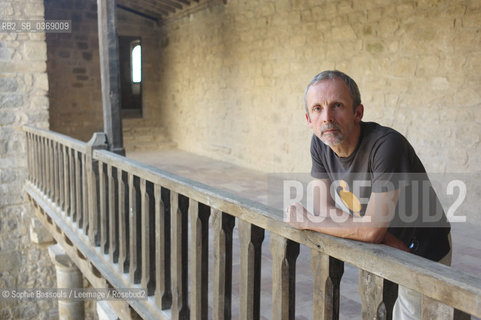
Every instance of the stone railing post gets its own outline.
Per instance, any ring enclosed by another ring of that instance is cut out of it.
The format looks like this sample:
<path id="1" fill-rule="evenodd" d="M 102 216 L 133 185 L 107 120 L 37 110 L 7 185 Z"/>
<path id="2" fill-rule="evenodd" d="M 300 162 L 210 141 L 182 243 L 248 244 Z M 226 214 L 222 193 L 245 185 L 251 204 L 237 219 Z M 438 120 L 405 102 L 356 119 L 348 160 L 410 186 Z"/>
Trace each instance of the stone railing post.
<path id="1" fill-rule="evenodd" d="M 57 280 L 57 287 L 59 288 L 74 289 L 83 288 L 83 278 L 81 272 L 74 263 L 64 251 L 60 245 L 56 244 L 49 247 L 49 254 L 55 265 Z M 71 300 L 58 300 L 59 319 L 65 319 L 74 320 L 78 319 L 80 320 L 85 318 L 84 301 L 82 300 L 75 301 Z"/>

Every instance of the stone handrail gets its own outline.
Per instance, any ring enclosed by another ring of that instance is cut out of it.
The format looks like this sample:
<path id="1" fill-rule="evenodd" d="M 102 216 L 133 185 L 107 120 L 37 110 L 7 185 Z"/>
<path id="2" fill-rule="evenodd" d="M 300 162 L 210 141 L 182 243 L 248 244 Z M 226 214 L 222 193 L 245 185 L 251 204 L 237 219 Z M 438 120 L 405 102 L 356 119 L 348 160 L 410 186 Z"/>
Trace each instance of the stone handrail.
<path id="1" fill-rule="evenodd" d="M 26 127 L 28 163 L 28 177 L 25 188 L 28 197 L 35 206 L 37 215 L 94 286 L 121 288 L 144 288 L 149 298 L 125 300 L 127 304 L 145 319 L 208 319 L 208 260 L 213 258 L 212 315 L 213 319 L 230 319 L 232 306 L 232 254 L 233 228 L 237 223 L 240 245 L 239 319 L 258 319 L 260 315 L 260 298 L 261 248 L 265 231 L 269 232 L 272 257 L 272 319 L 295 319 L 295 266 L 300 244 L 310 248 L 313 274 L 313 319 L 335 319 L 339 317 L 339 290 L 345 261 L 359 268 L 359 291 L 362 299 L 362 319 L 390 319 L 392 307 L 397 294 L 397 284 L 411 288 L 423 294 L 423 319 L 469 319 L 468 313 L 481 318 L 481 279 L 434 262 L 389 247 L 342 239 L 313 232 L 296 230 L 283 222 L 281 211 L 216 189 L 106 151 L 105 134 L 96 134 L 88 144 L 49 131 Z M 214 232 L 214 256 L 210 258 L 208 251 L 208 232 Z M 209 219 L 214 227 L 209 230 Z"/>

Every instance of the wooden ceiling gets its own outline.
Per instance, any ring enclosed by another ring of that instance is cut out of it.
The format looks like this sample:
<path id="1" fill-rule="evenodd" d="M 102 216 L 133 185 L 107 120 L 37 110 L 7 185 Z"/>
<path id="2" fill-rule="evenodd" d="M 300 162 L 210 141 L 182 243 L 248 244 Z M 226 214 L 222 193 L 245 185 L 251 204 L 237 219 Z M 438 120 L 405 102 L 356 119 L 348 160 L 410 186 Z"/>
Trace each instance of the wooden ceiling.
<path id="1" fill-rule="evenodd" d="M 214 2 L 221 2 L 225 3 L 225 0 L 117 0 L 117 7 L 119 8 L 155 21 L 164 21 L 178 16 L 182 14 L 194 11 L 200 9 L 209 3 Z"/>

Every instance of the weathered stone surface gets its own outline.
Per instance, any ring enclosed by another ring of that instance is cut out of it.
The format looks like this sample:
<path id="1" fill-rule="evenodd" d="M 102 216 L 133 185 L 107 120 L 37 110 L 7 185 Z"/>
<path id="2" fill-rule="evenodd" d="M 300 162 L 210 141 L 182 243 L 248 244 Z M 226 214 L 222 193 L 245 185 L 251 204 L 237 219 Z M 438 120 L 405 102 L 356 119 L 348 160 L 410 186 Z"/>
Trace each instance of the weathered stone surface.
<path id="1" fill-rule="evenodd" d="M 479 87 L 481 67 L 479 63 L 480 35 L 478 4 L 458 1 L 444 2 L 438 5 L 429 0 L 418 3 L 397 0 L 392 2 L 368 1 L 360 4 L 340 1 L 325 3 L 298 1 L 275 5 L 275 13 L 267 6 L 257 10 L 258 5 L 232 0 L 223 9 L 193 14 L 194 18 L 186 18 L 171 22 L 162 27 L 162 38 L 169 41 L 157 55 L 157 60 L 167 62 L 159 65 L 159 92 L 144 92 L 145 101 L 156 101 L 145 105 L 146 112 L 163 125 L 180 148 L 216 158 L 267 171 L 309 171 L 310 159 L 308 153 L 309 129 L 304 125 L 302 96 L 305 85 L 314 74 L 324 69 L 338 68 L 352 75 L 360 86 L 365 102 L 365 121 L 375 120 L 400 129 L 404 135 L 409 133 L 428 170 L 443 168 L 467 171 L 481 153 L 479 145 L 464 151 L 452 140 L 446 139 L 447 130 L 435 130 L 436 126 L 446 128 L 445 124 L 433 120 L 426 129 L 424 119 L 440 113 L 452 118 L 481 99 Z M 438 147 L 440 141 L 454 154 L 468 154 L 460 159 L 438 157 Z M 476 134 L 466 133 L 466 140 L 476 141 Z M 398 111 L 401 105 L 410 106 L 401 116 Z M 186 55 L 181 53 L 196 47 L 196 54 Z M 192 105 L 198 106 L 194 115 L 189 111 Z M 426 114 L 420 111 L 421 107 L 433 111 Z M 278 128 L 287 135 L 277 134 Z M 228 148 L 230 153 L 221 152 Z M 314 18 L 317 23 L 309 23 Z"/>
<path id="2" fill-rule="evenodd" d="M 16 91 L 18 87 L 18 83 L 16 79 L 12 78 L 1 78 L 0 76 L 0 92 L 14 92 Z"/>
<path id="3" fill-rule="evenodd" d="M 46 91 L 48 91 L 48 78 L 46 73 L 40 74 L 42 73 L 34 75 L 34 88 Z"/>
<path id="4" fill-rule="evenodd" d="M 3 249 L 0 253 L 0 271 L 1 273 L 10 271 L 14 271 L 20 267 L 20 262 L 21 260 L 19 252 L 13 251 L 3 251 Z"/>
<path id="5" fill-rule="evenodd" d="M 376 1 L 283 1 L 267 2 L 263 5 L 233 0 L 227 3 L 168 23 L 158 28 L 146 28 L 142 20 L 128 13 L 119 11 L 120 33 L 135 35 L 140 32 L 145 49 L 144 62 L 143 113 L 148 120 L 138 120 L 136 126 L 148 128 L 153 123 L 163 128 L 181 149 L 265 171 L 309 171 L 311 163 L 308 151 L 311 132 L 305 124 L 302 95 L 307 82 L 320 70 L 338 68 L 353 76 L 360 86 L 365 108 L 364 120 L 393 126 L 408 137 L 429 171 L 478 172 L 481 155 L 481 145 L 478 141 L 479 131 L 467 131 L 460 135 L 455 120 L 459 113 L 466 115 L 461 122 L 467 127 L 477 128 L 480 112 L 472 112 L 469 118 L 465 110 L 478 110 L 481 99 L 480 13 L 478 1 Z M 95 1 L 88 0 L 78 14 L 78 27 L 71 35 L 48 35 L 51 129 L 87 141 L 95 130 L 102 129 L 95 9 Z M 47 1 L 47 14 L 55 14 L 57 1 Z M 130 139 L 136 142 L 149 139 L 148 134 Z M 72 67 L 85 69 L 83 73 L 73 74 Z M 62 10 L 73 11 L 68 4 L 62 3 Z M 470 142 L 469 148 L 463 147 L 459 140 Z M 85 43 L 83 49 L 78 51 L 78 43 Z M 444 151 L 438 150 L 442 143 Z M 89 78 L 76 78 L 81 75 Z"/>
<path id="6" fill-rule="evenodd" d="M 46 43 L 43 41 L 25 41 L 24 46 L 23 53 L 26 59 L 33 61 L 37 60 L 41 60 L 44 61 L 46 60 L 41 58 L 45 55 L 46 49 Z"/>
<path id="7" fill-rule="evenodd" d="M 43 123 L 48 116 L 47 82 L 46 73 L 46 47 L 43 35 L 0 33 L 0 169 L 0 288 L 53 288 L 55 279 L 53 265 L 49 260 L 45 249 L 30 242 L 28 231 L 30 223 L 30 208 L 25 206 L 23 195 L 23 186 L 26 175 L 26 144 L 24 135 L 20 128 L 27 123 L 47 127 L 48 123 Z M 33 300 L 20 301 L 10 300 L 0 300 L 0 319 L 48 319 L 50 315 L 55 315 L 56 301 L 52 300 L 37 301 Z M 29 1 L 8 0 L 0 2 L 0 11 L 3 17 L 14 20 L 31 19 L 43 19 L 43 1 Z M 40 103 L 30 106 L 33 97 L 44 96 Z M 29 119 L 29 114 L 43 114 L 37 119 Z"/>
<path id="8" fill-rule="evenodd" d="M 52 236 L 43 226 L 36 218 L 32 218 L 30 226 L 29 231 L 30 238 L 33 243 L 40 244 L 49 244 L 54 242 L 54 240 Z"/>
<path id="9" fill-rule="evenodd" d="M 12 124 L 15 120 L 16 117 L 14 113 L 12 112 L 0 112 L 0 125 L 7 125 Z"/>
<path id="10" fill-rule="evenodd" d="M 0 94 L 0 108 L 4 109 L 11 108 L 16 108 L 22 106 L 24 102 L 24 96 L 19 94 L 8 94 L 10 95 L 4 94 Z"/>
<path id="11" fill-rule="evenodd" d="M 6 60 L 11 59 L 12 55 L 13 57 L 14 50 L 9 48 L 1 48 L 0 46 L 0 60 Z"/>

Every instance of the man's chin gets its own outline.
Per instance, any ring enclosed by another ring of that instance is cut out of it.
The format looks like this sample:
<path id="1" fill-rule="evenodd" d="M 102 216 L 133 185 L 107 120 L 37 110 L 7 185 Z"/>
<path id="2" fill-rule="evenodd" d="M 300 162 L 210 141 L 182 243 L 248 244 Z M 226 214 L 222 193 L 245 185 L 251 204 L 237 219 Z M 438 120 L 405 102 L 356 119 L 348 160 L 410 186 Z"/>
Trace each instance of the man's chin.
<path id="1" fill-rule="evenodd" d="M 336 146 L 340 145 L 343 141 L 343 139 L 337 138 L 328 138 L 324 137 L 319 139 L 326 145 L 330 147 Z"/>

